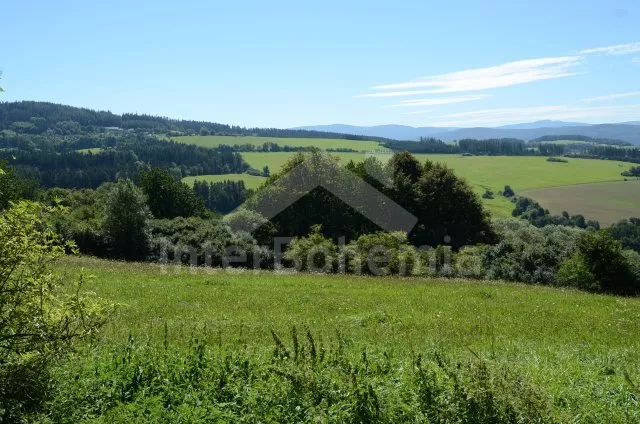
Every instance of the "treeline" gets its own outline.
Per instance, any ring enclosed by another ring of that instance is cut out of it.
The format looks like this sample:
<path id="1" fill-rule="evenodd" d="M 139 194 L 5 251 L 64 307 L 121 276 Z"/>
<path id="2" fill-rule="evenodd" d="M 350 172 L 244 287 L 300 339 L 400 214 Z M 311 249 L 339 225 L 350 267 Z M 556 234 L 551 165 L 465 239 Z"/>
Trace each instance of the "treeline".
<path id="1" fill-rule="evenodd" d="M 581 135 L 545 135 L 529 141 L 529 144 L 533 144 L 557 141 L 566 140 L 573 141 L 586 142 L 596 144 L 614 145 L 621 146 L 632 146 L 633 144 L 622 140 L 602 138 L 597 138 Z"/>
<path id="2" fill-rule="evenodd" d="M 48 132 L 59 134 L 76 134 L 82 132 L 105 131 L 105 127 L 112 127 L 117 129 L 174 135 L 194 135 L 198 134 L 225 135 L 241 135 L 286 138 L 323 138 L 361 140 L 373 140 L 383 142 L 391 140 L 383 137 L 371 137 L 316 131 L 289 129 L 265 128 L 249 128 L 203 121 L 170 119 L 166 117 L 127 113 L 119 115 L 106 111 L 100 111 L 44 102 L 23 101 L 19 102 L 0 102 L 0 130 L 11 130 L 19 133 L 34 134 L 42 134 Z"/>
<path id="3" fill-rule="evenodd" d="M 418 142 L 406 141 L 396 141 L 384 143 L 384 146 L 395 151 L 406 151 L 412 153 L 455 154 L 490 155 L 533 155 L 538 154 L 535 149 L 529 148 L 523 140 L 515 139 L 488 139 L 484 140 L 468 139 L 459 140 L 457 143 L 446 143 L 440 140 L 432 138 L 421 138 Z"/>
<path id="4" fill-rule="evenodd" d="M 636 163 L 640 163 L 640 148 L 622 148 L 610 146 L 593 146 L 580 153 L 572 154 L 571 156 L 583 158 L 612 160 Z"/>
<path id="5" fill-rule="evenodd" d="M 385 147 L 396 151 L 407 151 L 411 153 L 441 153 L 445 154 L 447 153 L 451 154 L 460 153 L 458 145 L 446 143 L 441 140 L 433 138 L 423 138 L 422 136 L 418 142 L 412 141 L 400 141 L 388 142 L 384 144 Z"/>
<path id="6" fill-rule="evenodd" d="M 0 135 L 0 159 L 4 159 L 22 175 L 36 179 L 44 187 L 85 188 L 95 188 L 105 182 L 115 181 L 122 177 L 135 178 L 139 172 L 154 167 L 169 168 L 176 178 L 192 175 L 242 173 L 249 169 L 249 165 L 245 163 L 240 155 L 229 147 L 222 146 L 213 149 L 162 140 L 156 137 L 133 134 L 106 137 L 98 136 L 69 137 L 13 135 Z M 78 152 L 70 149 L 80 146 L 100 147 L 106 150 L 96 154 Z"/>
<path id="7" fill-rule="evenodd" d="M 484 140 L 465 139 L 457 141 L 461 153 L 468 153 L 478 155 L 508 155 L 519 156 L 529 154 L 534 154 L 534 152 L 530 151 L 523 140 L 515 139 L 490 139 Z"/>
<path id="8" fill-rule="evenodd" d="M 195 180 L 193 190 L 203 201 L 205 206 L 210 210 L 223 214 L 227 214 L 242 204 L 253 192 L 245 187 L 244 181 L 235 181 L 227 180 L 219 182 L 211 182 Z"/>
<path id="9" fill-rule="evenodd" d="M 254 144 L 250 143 L 233 145 L 221 145 L 218 147 L 225 147 L 237 152 L 299 152 L 312 151 L 316 147 L 280 145 L 276 143 L 272 142 L 266 142 L 262 144 Z"/>

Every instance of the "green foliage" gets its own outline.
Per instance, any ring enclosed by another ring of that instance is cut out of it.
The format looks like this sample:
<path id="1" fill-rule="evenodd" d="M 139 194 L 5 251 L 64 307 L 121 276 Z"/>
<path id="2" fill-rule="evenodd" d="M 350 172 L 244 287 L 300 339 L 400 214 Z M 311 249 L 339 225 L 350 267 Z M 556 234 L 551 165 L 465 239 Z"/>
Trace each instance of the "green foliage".
<path id="1" fill-rule="evenodd" d="M 49 221 L 57 233 L 65 240 L 73 241 L 81 253 L 103 257 L 108 256 L 109 242 L 103 228 L 104 216 L 104 206 L 109 193 L 113 186 L 112 182 L 101 185 L 97 190 L 86 189 L 82 190 L 58 189 L 50 189 L 40 194 L 39 198 L 44 204 L 52 206 L 64 206 L 64 209 L 59 209 L 49 217 Z"/>
<path id="2" fill-rule="evenodd" d="M 516 195 L 512 188 L 508 185 L 506 185 L 502 193 L 504 197 L 510 198 Z"/>
<path id="3" fill-rule="evenodd" d="M 325 237 L 321 234 L 321 229 L 320 225 L 314 225 L 309 235 L 305 237 L 297 237 L 293 239 L 284 255 L 284 259 L 295 264 L 296 269 L 304 271 L 310 271 L 329 272 L 333 271 L 337 268 L 338 256 L 337 247 L 332 240 Z"/>
<path id="4" fill-rule="evenodd" d="M 420 246 L 425 245 L 436 246 L 446 242 L 451 244 L 454 249 L 467 245 L 493 242 L 495 238 L 488 212 L 485 211 L 480 200 L 466 180 L 457 177 L 452 170 L 443 165 L 427 161 L 420 177 L 411 188 L 412 200 L 407 204 L 400 202 L 404 206 L 418 218 L 418 223 L 410 236 L 410 241 L 415 245 Z M 402 190 L 398 189 L 398 196 L 403 196 Z"/>
<path id="5" fill-rule="evenodd" d="M 621 176 L 634 177 L 640 177 L 640 166 L 634 166 L 636 167 L 632 167 L 627 171 L 622 172 Z"/>
<path id="6" fill-rule="evenodd" d="M 606 230 L 596 232 L 584 232 L 578 240 L 575 261 L 581 261 L 582 265 L 594 278 L 597 283 L 593 288 L 599 291 L 622 294 L 637 294 L 640 290 L 640 280 L 637 280 L 631 265 L 623 253 L 622 246 Z"/>
<path id="7" fill-rule="evenodd" d="M 223 214 L 228 213 L 240 206 L 253 192 L 245 188 L 245 184 L 243 180 L 238 181 L 226 180 L 218 182 L 213 182 L 201 181 L 196 177 L 193 186 L 193 190 L 197 196 L 203 200 L 204 204 L 209 210 Z"/>
<path id="8" fill-rule="evenodd" d="M 555 283 L 560 286 L 574 287 L 582 290 L 595 291 L 599 289 L 599 285 L 597 280 L 581 256 L 576 253 L 564 260 L 560 265 L 555 278 Z"/>
<path id="9" fill-rule="evenodd" d="M 607 229 L 612 236 L 621 243 L 624 248 L 636 250 L 635 251 L 640 253 L 640 218 L 631 218 L 627 220 L 622 220 Z"/>
<path id="10" fill-rule="evenodd" d="M 83 279 L 68 281 L 51 272 L 51 266 L 54 261 L 64 255 L 65 249 L 72 247 L 63 245 L 59 237 L 43 221 L 52 213 L 52 209 L 30 202 L 18 202 L 0 215 L 0 422 L 16 420 L 21 413 L 37 408 L 46 395 L 48 364 L 67 353 L 75 341 L 89 338 L 103 325 L 109 308 L 93 296 L 81 292 Z"/>
<path id="11" fill-rule="evenodd" d="M 203 199 L 195 194 L 192 188 L 176 179 L 168 172 L 168 171 L 158 168 L 154 168 L 140 174 L 140 186 L 147 198 L 147 202 L 150 210 L 154 217 L 158 219 L 173 218 L 179 216 L 185 217 L 192 216 L 202 216 L 205 212 L 205 208 Z"/>
<path id="12" fill-rule="evenodd" d="M 364 273 L 375 275 L 387 275 L 394 274 L 409 275 L 420 272 L 418 265 L 418 255 L 415 248 L 409 242 L 406 234 L 401 232 L 378 232 L 371 234 L 364 234 L 344 248 L 342 253 L 347 271 L 359 274 Z"/>
<path id="13" fill-rule="evenodd" d="M 511 214 L 515 217 L 519 217 L 526 220 L 537 227 L 543 227 L 549 225 L 557 225 L 587 229 L 596 230 L 600 229 L 600 225 L 597 221 L 591 220 L 587 221 L 584 216 L 579 214 L 570 216 L 565 210 L 560 216 L 551 214 L 548 209 L 544 209 L 539 203 L 532 199 L 525 197 L 519 197 L 514 199 L 515 206 Z"/>
<path id="14" fill-rule="evenodd" d="M 13 167 L 7 166 L 6 161 L 0 160 L 0 211 L 7 209 L 10 205 L 11 202 L 15 202 L 22 199 L 33 199 L 37 190 L 37 183 L 31 180 L 27 180 L 18 176 Z"/>
<path id="15" fill-rule="evenodd" d="M 103 227 L 111 248 L 111 256 L 131 260 L 143 259 L 148 253 L 149 249 L 148 221 L 151 216 L 144 194 L 131 180 L 125 179 L 118 182 L 113 188 L 106 199 Z"/>
<path id="16" fill-rule="evenodd" d="M 582 233 L 580 230 L 561 226 L 548 226 L 541 228 L 537 228 L 525 222 L 514 220 L 500 220 L 495 223 L 496 230 L 500 238 L 499 243 L 484 247 L 484 266 L 487 271 L 486 277 L 491 280 L 498 279 L 513 281 L 550 284 L 554 282 L 556 271 L 564 259 L 569 257 L 573 252 L 578 239 Z"/>

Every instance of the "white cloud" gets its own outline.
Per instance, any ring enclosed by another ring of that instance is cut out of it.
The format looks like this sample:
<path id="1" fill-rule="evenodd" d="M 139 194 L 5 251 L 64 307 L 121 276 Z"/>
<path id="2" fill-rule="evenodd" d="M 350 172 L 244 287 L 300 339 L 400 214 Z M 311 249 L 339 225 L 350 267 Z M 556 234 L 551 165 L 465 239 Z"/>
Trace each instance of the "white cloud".
<path id="1" fill-rule="evenodd" d="M 385 107 L 404 107 L 427 106 L 432 106 L 450 104 L 481 100 L 491 96 L 486 94 L 482 94 L 480 95 L 472 95 L 456 97 L 433 98 L 429 98 L 406 100 L 402 101 L 398 104 L 390 105 Z"/>
<path id="2" fill-rule="evenodd" d="M 430 109 L 426 110 L 421 110 L 409 112 L 402 113 L 405 115 L 412 115 L 423 114 L 432 112 L 432 110 Z"/>
<path id="3" fill-rule="evenodd" d="M 640 119 L 640 105 L 594 107 L 577 107 L 566 105 L 559 105 L 513 108 L 488 109 L 442 115 L 433 117 L 433 121 L 424 124 L 431 126 L 458 126 L 462 127 L 485 126 L 494 126 L 549 119 L 554 120 L 573 120 L 589 122 L 607 120 L 611 122 L 619 122 Z"/>
<path id="4" fill-rule="evenodd" d="M 431 90 L 414 90 L 412 91 L 401 91 L 381 92 L 365 94 L 356 96 L 356 98 L 377 98 L 396 97 L 427 94 L 431 94 L 434 92 Z"/>
<path id="5" fill-rule="evenodd" d="M 594 97 L 590 98 L 582 99 L 581 102 L 588 102 L 586 103 L 601 101 L 605 101 L 617 99 L 633 97 L 640 96 L 640 91 L 635 91 L 633 92 L 619 93 L 601 96 Z"/>
<path id="6" fill-rule="evenodd" d="M 632 59 L 631 62 L 634 63 L 640 63 L 640 57 L 636 57 Z"/>
<path id="7" fill-rule="evenodd" d="M 565 56 L 516 61 L 490 67 L 466 70 L 422 78 L 408 82 L 375 86 L 374 90 L 409 90 L 417 88 L 430 88 L 427 90 L 420 90 L 420 94 L 448 93 L 483 90 L 527 83 L 542 80 L 565 77 L 576 75 L 571 69 L 580 63 L 580 57 L 576 56 Z"/>
<path id="8" fill-rule="evenodd" d="M 600 53 L 604 54 L 617 55 L 631 54 L 632 53 L 640 52 L 640 42 L 635 42 L 633 43 L 621 44 L 604 47 L 582 50 L 579 54 L 596 54 Z"/>

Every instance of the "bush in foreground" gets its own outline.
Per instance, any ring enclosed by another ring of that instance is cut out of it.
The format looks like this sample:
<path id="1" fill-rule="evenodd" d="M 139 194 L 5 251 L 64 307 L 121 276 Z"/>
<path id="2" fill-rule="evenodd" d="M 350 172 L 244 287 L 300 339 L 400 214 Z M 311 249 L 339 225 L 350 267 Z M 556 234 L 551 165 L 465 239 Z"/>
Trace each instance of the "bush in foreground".
<path id="1" fill-rule="evenodd" d="M 0 422 L 12 422 L 25 412 L 37 409 L 46 396 L 49 365 L 72 348 L 74 342 L 92 336 L 104 323 L 108 307 L 90 295 L 81 293 L 82 277 L 79 281 L 67 282 L 51 272 L 51 263 L 65 254 L 65 249 L 70 247 L 61 244 L 60 238 L 45 225 L 44 220 L 53 211 L 36 203 L 22 202 L 14 205 L 0 215 Z"/>

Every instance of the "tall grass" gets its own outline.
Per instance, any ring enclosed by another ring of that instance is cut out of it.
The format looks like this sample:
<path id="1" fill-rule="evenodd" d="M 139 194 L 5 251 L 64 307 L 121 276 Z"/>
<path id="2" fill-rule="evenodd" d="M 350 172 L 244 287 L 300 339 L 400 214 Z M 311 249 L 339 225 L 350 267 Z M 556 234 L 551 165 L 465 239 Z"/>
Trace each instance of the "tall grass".
<path id="1" fill-rule="evenodd" d="M 552 288 L 488 282 L 275 274 L 262 272 L 170 272 L 151 265 L 127 264 L 82 258 L 67 260 L 60 268 L 72 273 L 82 268 L 95 275 L 90 288 L 100 296 L 124 304 L 97 344 L 85 347 L 54 369 L 49 402 L 36 420 L 48 422 L 455 422 L 463 423 L 500 422 L 640 422 L 640 326 L 640 300 L 590 294 Z"/>

